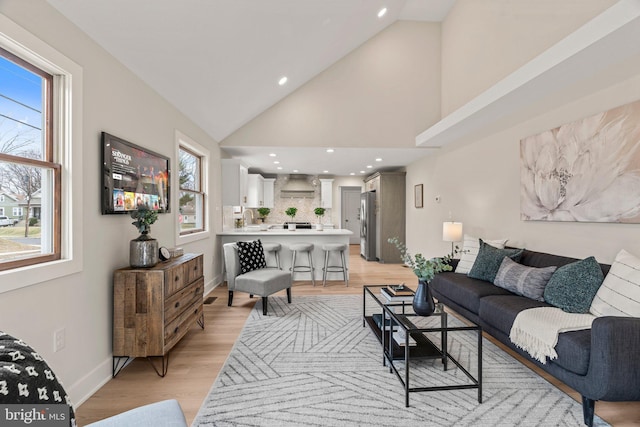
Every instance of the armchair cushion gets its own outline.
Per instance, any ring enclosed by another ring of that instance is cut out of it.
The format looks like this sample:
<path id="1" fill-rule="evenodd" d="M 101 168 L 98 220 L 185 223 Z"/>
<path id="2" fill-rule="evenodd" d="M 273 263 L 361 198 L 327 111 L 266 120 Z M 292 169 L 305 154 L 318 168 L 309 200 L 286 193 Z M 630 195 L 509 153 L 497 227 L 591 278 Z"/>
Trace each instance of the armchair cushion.
<path id="1" fill-rule="evenodd" d="M 138 427 L 186 427 L 187 425 L 185 417 L 179 404 L 175 399 L 171 399 L 139 407 L 97 422 L 88 425 L 87 427 L 119 427 L 123 426 Z"/>
<path id="2" fill-rule="evenodd" d="M 266 267 L 266 261 L 263 248 L 260 239 L 248 242 L 237 242 L 238 253 L 241 273 L 244 274 L 254 270 L 261 269 Z"/>

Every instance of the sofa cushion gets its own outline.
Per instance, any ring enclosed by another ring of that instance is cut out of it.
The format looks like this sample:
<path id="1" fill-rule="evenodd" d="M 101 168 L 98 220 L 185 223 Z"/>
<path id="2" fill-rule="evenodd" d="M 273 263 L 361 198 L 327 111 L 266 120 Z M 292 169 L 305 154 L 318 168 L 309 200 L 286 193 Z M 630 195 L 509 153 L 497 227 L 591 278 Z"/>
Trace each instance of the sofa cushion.
<path id="1" fill-rule="evenodd" d="M 558 268 L 552 276 L 547 285 L 544 292 L 544 297 L 545 301 L 570 313 L 588 313 L 592 302 L 596 294 L 604 279 L 601 267 L 597 262 L 593 256 Z"/>
<path id="2" fill-rule="evenodd" d="M 471 269 L 477 257 L 480 246 L 479 238 L 465 234 L 463 240 L 463 246 L 461 256 L 455 270 L 456 273 L 462 273 L 467 274 Z M 497 240 L 483 240 L 487 243 L 497 248 L 504 248 L 507 241 L 507 239 L 499 239 Z"/>
<path id="3" fill-rule="evenodd" d="M 480 248 L 475 262 L 468 274 L 469 277 L 487 281 L 493 283 L 496 275 L 505 256 L 510 258 L 515 261 L 519 261 L 523 251 L 522 249 L 502 249 L 496 248 L 486 243 L 480 238 Z"/>
<path id="4" fill-rule="evenodd" d="M 503 333 L 508 337 L 514 321 L 519 312 L 526 309 L 540 307 L 549 307 L 547 303 L 533 300 L 525 297 L 513 295 L 495 295 L 482 298 L 480 305 L 480 316 L 484 322 Z M 586 330 L 560 333 L 555 349 L 559 357 L 551 362 L 579 375 L 586 375 L 589 366 L 591 347 L 591 329 Z"/>
<path id="5" fill-rule="evenodd" d="M 488 282 L 471 278 L 466 275 L 452 272 L 438 273 L 435 278 L 431 281 L 429 286 L 435 291 L 445 296 L 464 308 L 475 314 L 479 313 L 480 298 L 490 295 L 514 295 L 510 292 Z"/>
<path id="6" fill-rule="evenodd" d="M 495 295 L 482 298 L 479 305 L 479 314 L 483 321 L 508 336 L 514 321 L 519 312 L 525 309 L 540 307 L 549 307 L 547 303 L 520 296 L 511 294 L 507 295 Z"/>
<path id="7" fill-rule="evenodd" d="M 622 249 L 617 255 L 613 264 L 602 285 L 598 290 L 590 308 L 590 312 L 597 316 L 619 316 L 640 317 L 640 259 Z"/>
<path id="8" fill-rule="evenodd" d="M 261 269 L 266 267 L 266 261 L 263 248 L 260 240 L 245 242 L 241 241 L 237 242 L 239 262 L 240 264 L 240 272 L 244 274 L 254 270 Z"/>
<path id="9" fill-rule="evenodd" d="M 504 257 L 494 281 L 495 285 L 508 290 L 516 294 L 540 301 L 544 301 L 543 293 L 547 283 L 555 271 L 557 267 L 553 266 L 544 268 L 528 267 L 515 262 L 508 257 Z"/>

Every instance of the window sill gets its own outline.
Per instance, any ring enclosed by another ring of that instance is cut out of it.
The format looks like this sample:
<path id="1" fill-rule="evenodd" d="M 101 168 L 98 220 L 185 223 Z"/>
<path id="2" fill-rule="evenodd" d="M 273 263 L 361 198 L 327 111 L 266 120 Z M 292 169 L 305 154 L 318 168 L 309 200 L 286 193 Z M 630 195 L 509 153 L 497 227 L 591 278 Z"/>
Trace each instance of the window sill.
<path id="1" fill-rule="evenodd" d="M 179 235 L 176 240 L 178 246 L 185 244 L 191 243 L 193 242 L 210 238 L 211 234 L 209 230 L 186 235 Z"/>

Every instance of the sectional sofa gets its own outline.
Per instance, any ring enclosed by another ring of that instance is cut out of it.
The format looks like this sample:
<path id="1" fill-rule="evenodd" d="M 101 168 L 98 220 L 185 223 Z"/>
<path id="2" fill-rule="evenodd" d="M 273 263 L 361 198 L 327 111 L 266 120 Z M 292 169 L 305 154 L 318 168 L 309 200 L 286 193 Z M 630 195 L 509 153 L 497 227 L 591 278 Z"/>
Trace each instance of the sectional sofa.
<path id="1" fill-rule="evenodd" d="M 546 302 L 515 294 L 490 282 L 470 277 L 465 273 L 445 272 L 436 275 L 430 284 L 433 296 L 458 313 L 481 326 L 483 330 L 533 362 L 538 366 L 581 394 L 585 424 L 591 426 L 593 421 L 595 401 L 640 401 L 640 318 L 603 316 L 595 318 L 590 329 L 560 333 L 556 347 L 557 359 L 540 362 L 512 343 L 509 336 L 511 328 L 519 312 L 530 308 L 551 306 Z M 518 263 L 532 267 L 564 266 L 579 260 L 545 253 L 523 250 Z M 609 271 L 610 265 L 600 264 L 604 277 Z M 454 259 L 454 272 L 457 263 Z"/>

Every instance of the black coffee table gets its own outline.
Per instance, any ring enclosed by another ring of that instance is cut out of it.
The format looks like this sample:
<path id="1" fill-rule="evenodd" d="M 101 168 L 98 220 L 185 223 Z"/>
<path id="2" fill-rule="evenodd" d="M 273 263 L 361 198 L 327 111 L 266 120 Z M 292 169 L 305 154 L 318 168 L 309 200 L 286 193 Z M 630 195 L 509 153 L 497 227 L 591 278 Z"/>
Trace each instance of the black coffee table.
<path id="1" fill-rule="evenodd" d="M 363 327 L 367 323 L 383 346 L 383 365 L 388 366 L 390 372 L 395 373 L 405 390 L 405 405 L 409 407 L 409 392 L 456 390 L 463 389 L 478 389 L 478 402 L 482 404 L 482 330 L 480 326 L 475 324 L 471 326 L 448 326 L 448 316 L 442 303 L 436 304 L 436 310 L 431 317 L 440 317 L 440 327 L 420 327 L 415 324 L 421 317 L 412 312 L 411 301 L 389 301 L 380 294 L 380 289 L 388 285 L 369 285 L 363 287 Z M 409 379 L 410 369 L 410 361 L 417 359 L 440 359 L 446 372 L 449 360 L 453 363 L 464 373 L 471 383 L 423 387 L 410 387 Z M 462 331 L 477 331 L 478 374 L 476 378 L 451 355 L 447 351 L 448 333 Z M 380 312 L 372 315 L 367 315 L 367 298 L 372 300 L 380 307 Z M 394 328 L 402 331 L 405 341 L 403 346 L 392 336 Z M 440 347 L 431 341 L 426 333 L 440 333 Z M 404 371 L 402 374 L 396 366 L 397 361 L 404 361 Z M 415 341 L 415 345 L 409 345 L 411 338 Z M 395 313 L 396 309 L 400 309 L 401 313 Z"/>

